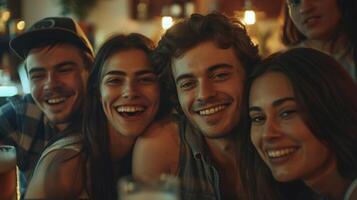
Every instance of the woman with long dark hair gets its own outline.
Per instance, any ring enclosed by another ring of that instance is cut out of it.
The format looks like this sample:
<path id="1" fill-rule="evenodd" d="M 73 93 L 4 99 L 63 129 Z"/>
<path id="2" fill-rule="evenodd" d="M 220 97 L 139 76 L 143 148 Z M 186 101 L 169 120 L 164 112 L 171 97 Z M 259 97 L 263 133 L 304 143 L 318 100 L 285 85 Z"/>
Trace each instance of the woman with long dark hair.
<path id="1" fill-rule="evenodd" d="M 259 65 L 248 79 L 242 106 L 242 116 L 243 130 L 239 136 L 241 180 L 247 199 L 282 199 L 283 195 L 278 189 L 287 186 L 294 181 L 302 181 L 320 196 L 330 199 L 356 199 L 357 189 L 357 86 L 345 70 L 331 57 L 317 50 L 306 48 L 295 48 L 282 53 L 277 53 L 267 58 Z"/>
<path id="2" fill-rule="evenodd" d="M 117 182 L 120 177 L 131 174 L 131 161 L 132 149 L 136 139 L 140 135 L 146 130 L 153 120 L 157 120 L 167 112 L 165 101 L 160 101 L 164 96 L 160 94 L 160 87 L 157 78 L 157 74 L 152 66 L 149 56 L 153 48 L 153 41 L 142 35 L 133 33 L 128 35 L 117 35 L 107 40 L 98 51 L 88 82 L 84 110 L 82 136 L 66 137 L 47 148 L 41 157 L 34 175 L 35 179 L 30 184 L 29 188 L 35 196 L 26 196 L 30 198 L 64 198 L 117 199 Z M 47 177 L 41 177 L 44 172 Z"/>
<path id="3" fill-rule="evenodd" d="M 334 57 L 349 73 L 356 82 L 357 78 L 357 26 L 355 26 L 355 21 L 357 18 L 357 1 L 353 0 L 286 0 L 284 13 L 283 40 L 284 44 L 290 47 L 296 46 L 301 47 L 308 47 L 317 49 L 326 53 Z"/>

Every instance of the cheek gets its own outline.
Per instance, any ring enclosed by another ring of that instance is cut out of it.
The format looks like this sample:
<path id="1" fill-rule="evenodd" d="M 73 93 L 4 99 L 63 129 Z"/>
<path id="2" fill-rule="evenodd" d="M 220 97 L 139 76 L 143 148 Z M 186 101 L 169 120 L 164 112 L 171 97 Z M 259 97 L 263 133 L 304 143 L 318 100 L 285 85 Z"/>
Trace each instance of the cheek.
<path id="1" fill-rule="evenodd" d="M 297 9 L 289 9 L 289 16 L 292 21 L 296 27 L 297 26 L 300 25 L 298 24 L 298 20 L 299 16 L 296 10 Z"/>
<path id="2" fill-rule="evenodd" d="M 259 132 L 252 130 L 250 136 L 251 144 L 252 142 L 253 146 L 256 150 L 261 158 L 264 160 L 264 153 L 261 149 L 260 147 L 261 141 L 262 137 L 261 139 L 261 134 Z"/>
<path id="3" fill-rule="evenodd" d="M 183 92 L 179 92 L 178 90 L 178 97 L 179 103 L 183 111 L 184 109 L 184 111 L 187 110 L 188 98 L 189 95 L 188 95 Z"/>
<path id="4" fill-rule="evenodd" d="M 39 95 L 40 95 L 41 91 L 40 88 L 42 87 L 38 84 L 36 84 L 32 82 L 30 82 L 30 90 L 31 94 L 35 97 Z"/>
<path id="5" fill-rule="evenodd" d="M 160 104 L 160 91 L 158 87 L 153 87 L 155 88 L 150 88 L 150 89 L 145 91 L 145 95 L 148 100 L 149 98 L 150 103 L 154 105 L 155 109 L 159 109 L 158 108 Z"/>
<path id="6" fill-rule="evenodd" d="M 101 87 L 100 92 L 100 99 L 102 103 L 103 107 L 103 109 L 105 105 L 110 102 L 111 98 L 112 94 L 113 96 L 113 90 L 112 92 L 109 88 L 105 87 Z"/>
<path id="7" fill-rule="evenodd" d="M 255 147 L 256 148 L 258 148 L 259 141 L 260 139 L 259 134 L 255 128 L 251 128 L 250 133 L 250 139 L 252 143 Z"/>

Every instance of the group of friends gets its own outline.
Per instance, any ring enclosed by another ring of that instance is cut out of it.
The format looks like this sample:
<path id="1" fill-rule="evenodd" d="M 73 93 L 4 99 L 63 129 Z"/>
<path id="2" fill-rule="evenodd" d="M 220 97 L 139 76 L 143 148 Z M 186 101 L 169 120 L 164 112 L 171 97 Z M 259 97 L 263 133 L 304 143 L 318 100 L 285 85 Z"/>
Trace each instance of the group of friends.
<path id="1" fill-rule="evenodd" d="M 13 97 L 0 108 L 0 144 L 14 145 L 17 150 L 17 164 L 27 180 L 24 199 L 117 199 L 117 180 L 129 174 L 140 180 L 154 180 L 164 173 L 179 177 L 181 185 L 180 195 L 182 200 L 285 199 L 357 199 L 357 96 L 356 73 L 357 53 L 356 26 L 352 26 L 352 19 L 356 19 L 357 3 L 353 0 L 286 0 L 286 22 L 284 26 L 284 41 L 293 47 L 262 59 L 241 22 L 218 13 L 194 14 L 168 28 L 156 46 L 149 38 L 137 33 L 115 35 L 106 40 L 95 54 L 90 43 L 75 21 L 65 17 L 51 17 L 40 20 L 22 34 L 10 41 L 10 47 L 23 60 L 30 83 L 31 93 L 21 97 Z M 0 182 L 10 181 L 8 177 L 0 176 Z"/>

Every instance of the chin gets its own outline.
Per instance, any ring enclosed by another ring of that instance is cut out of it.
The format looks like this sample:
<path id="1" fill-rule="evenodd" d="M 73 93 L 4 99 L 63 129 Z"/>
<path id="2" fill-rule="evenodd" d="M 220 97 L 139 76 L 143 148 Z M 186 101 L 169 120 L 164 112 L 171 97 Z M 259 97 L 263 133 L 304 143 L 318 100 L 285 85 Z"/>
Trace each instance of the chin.
<path id="1" fill-rule="evenodd" d="M 273 173 L 273 176 L 277 181 L 282 182 L 288 182 L 296 180 L 297 179 L 294 179 L 291 175 L 287 174 L 279 174 Z"/>
<path id="2" fill-rule="evenodd" d="M 49 121 L 50 121 L 55 124 L 58 124 L 69 123 L 73 121 L 69 116 L 62 117 L 58 116 L 54 116 L 52 117 L 48 117 Z"/>
<path id="3" fill-rule="evenodd" d="M 123 135 L 127 137 L 134 138 L 138 137 L 144 133 L 145 129 L 138 129 L 134 130 L 127 130 L 122 132 L 122 136 Z"/>

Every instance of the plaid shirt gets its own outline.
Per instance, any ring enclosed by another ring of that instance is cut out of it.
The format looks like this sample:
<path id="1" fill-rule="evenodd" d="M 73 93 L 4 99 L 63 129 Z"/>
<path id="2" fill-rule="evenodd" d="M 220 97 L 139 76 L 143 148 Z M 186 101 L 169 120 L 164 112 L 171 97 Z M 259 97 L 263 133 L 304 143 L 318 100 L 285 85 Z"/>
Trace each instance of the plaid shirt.
<path id="1" fill-rule="evenodd" d="M 27 178 L 35 166 L 37 161 L 37 160 L 47 144 L 53 136 L 55 136 L 57 132 L 55 128 L 49 124 L 47 119 L 42 112 L 36 105 L 31 95 L 27 93 L 24 97 L 16 96 L 9 98 L 7 103 L 0 107 L 0 143 L 16 146 L 17 152 L 17 164 L 21 171 L 23 171 Z"/>

